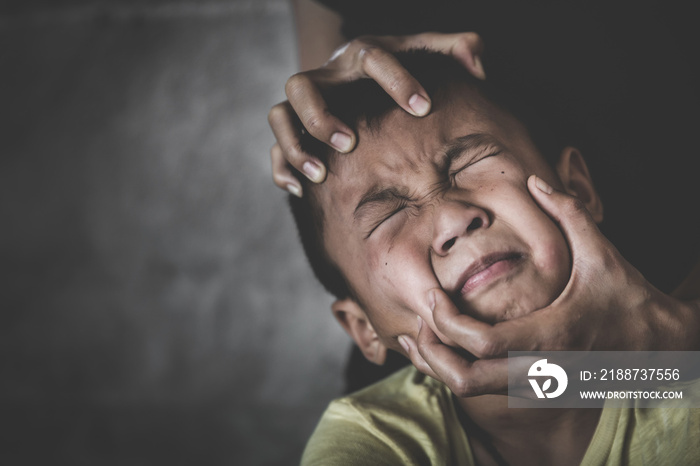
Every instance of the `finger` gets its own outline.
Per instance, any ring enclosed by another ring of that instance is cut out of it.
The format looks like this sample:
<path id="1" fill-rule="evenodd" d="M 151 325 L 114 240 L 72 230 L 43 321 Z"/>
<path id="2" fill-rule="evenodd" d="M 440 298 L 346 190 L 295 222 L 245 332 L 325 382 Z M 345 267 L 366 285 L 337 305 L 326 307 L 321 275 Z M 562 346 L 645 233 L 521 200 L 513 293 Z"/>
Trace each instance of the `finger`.
<path id="1" fill-rule="evenodd" d="M 268 120 L 271 128 L 282 151 L 283 158 L 287 161 L 295 168 L 306 175 L 312 181 L 318 183 L 322 182 L 325 178 L 326 172 L 325 166 L 316 158 L 303 151 L 301 147 L 300 133 L 297 127 L 294 123 L 295 119 L 295 115 L 293 110 L 288 102 L 284 102 L 273 106 L 269 113 Z"/>
<path id="2" fill-rule="evenodd" d="M 432 316 L 435 327 L 443 342 L 448 342 L 464 349 L 478 357 L 482 358 L 498 356 L 502 350 L 496 347 L 496 342 L 486 338 L 491 332 L 493 326 L 487 323 L 478 320 L 468 315 L 461 313 L 451 300 L 441 288 L 437 288 L 430 291 L 430 299 L 432 310 Z"/>
<path id="3" fill-rule="evenodd" d="M 567 238 L 574 257 L 590 254 L 599 254 L 601 242 L 608 243 L 605 239 L 582 201 L 574 196 L 554 190 L 548 183 L 535 175 L 531 175 L 528 179 L 527 184 L 531 194 L 540 206 L 561 228 Z"/>
<path id="4" fill-rule="evenodd" d="M 420 354 L 417 348 L 416 343 L 412 338 L 406 335 L 400 335 L 398 340 L 414 366 L 422 373 L 438 380 L 441 380 Z"/>
<path id="5" fill-rule="evenodd" d="M 428 325 L 422 325 L 416 341 L 418 350 L 420 354 L 440 380 L 446 384 L 454 394 L 461 397 L 474 396 L 487 393 L 501 393 L 507 390 L 508 375 L 506 359 L 478 360 L 471 362 L 451 348 L 442 343 Z"/>
<path id="6" fill-rule="evenodd" d="M 359 54 L 364 72 L 373 79 L 406 111 L 415 116 L 425 116 L 430 112 L 431 102 L 427 93 L 419 83 L 400 63 L 396 57 L 379 46 L 368 44 L 360 50 Z"/>
<path id="7" fill-rule="evenodd" d="M 550 331 L 550 329 L 565 328 L 563 320 L 566 314 L 553 312 L 550 308 L 546 308 L 528 315 L 493 325 L 480 321 L 459 311 L 441 288 L 432 290 L 434 303 L 433 318 L 437 330 L 457 345 L 480 359 L 488 359 L 505 356 L 508 351 L 533 351 L 542 349 L 543 342 L 557 340 L 551 335 L 561 335 L 560 331 Z"/>
<path id="8" fill-rule="evenodd" d="M 299 73 L 288 79 L 285 90 L 291 106 L 306 130 L 315 138 L 326 143 L 341 153 L 347 153 L 355 147 L 356 139 L 353 131 L 339 119 L 331 114 L 319 90 L 311 77 L 311 73 Z"/>
<path id="9" fill-rule="evenodd" d="M 414 46 L 427 47 L 451 55 L 457 59 L 476 77 L 483 80 L 486 76 L 481 58 L 484 52 L 484 44 L 482 39 L 477 33 L 471 32 L 464 33 L 445 34 L 437 33 L 424 33 L 415 36 L 411 41 L 416 41 Z"/>
<path id="10" fill-rule="evenodd" d="M 302 197 L 303 193 L 302 186 L 290 170 L 290 166 L 285 159 L 281 148 L 278 143 L 275 143 L 271 149 L 270 153 L 271 157 L 271 162 L 274 182 L 279 187 L 286 190 L 297 197 Z"/>

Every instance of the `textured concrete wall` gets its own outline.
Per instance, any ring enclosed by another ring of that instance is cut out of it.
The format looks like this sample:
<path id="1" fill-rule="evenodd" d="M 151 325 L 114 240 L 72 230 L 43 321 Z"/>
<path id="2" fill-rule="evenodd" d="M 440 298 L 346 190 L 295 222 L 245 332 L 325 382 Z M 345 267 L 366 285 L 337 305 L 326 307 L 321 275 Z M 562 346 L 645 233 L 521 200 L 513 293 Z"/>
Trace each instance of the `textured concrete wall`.
<path id="1" fill-rule="evenodd" d="M 0 190 L 0 464 L 141 465 L 296 464 L 305 441 L 327 402 L 341 391 L 341 370 L 350 342 L 328 312 L 330 300 L 312 278 L 298 243 L 282 192 L 272 186 L 268 151 L 273 141 L 265 119 L 268 109 L 283 98 L 283 82 L 297 67 L 291 14 L 287 1 L 5 1 L 0 8 L 0 112 L 1 126 Z"/>

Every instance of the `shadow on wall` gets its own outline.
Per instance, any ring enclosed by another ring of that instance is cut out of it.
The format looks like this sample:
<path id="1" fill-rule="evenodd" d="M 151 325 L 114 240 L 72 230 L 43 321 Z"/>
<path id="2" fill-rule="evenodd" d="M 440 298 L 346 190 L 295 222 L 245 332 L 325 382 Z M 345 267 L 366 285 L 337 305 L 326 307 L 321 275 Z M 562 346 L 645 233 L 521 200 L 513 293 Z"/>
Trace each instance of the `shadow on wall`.
<path id="1" fill-rule="evenodd" d="M 342 366 L 350 344 L 328 312 L 330 301 L 308 270 L 281 192 L 271 183 L 268 152 L 273 140 L 265 120 L 268 109 L 283 98 L 284 81 L 296 68 L 291 12 L 285 0 L 206 2 L 61 2 L 7 2 L 0 10 L 0 103 L 3 130 L 0 187 L 3 227 L 0 232 L 1 323 L 0 462 L 4 464 L 127 464 L 296 464 L 305 441 L 328 401 L 342 391 Z"/>

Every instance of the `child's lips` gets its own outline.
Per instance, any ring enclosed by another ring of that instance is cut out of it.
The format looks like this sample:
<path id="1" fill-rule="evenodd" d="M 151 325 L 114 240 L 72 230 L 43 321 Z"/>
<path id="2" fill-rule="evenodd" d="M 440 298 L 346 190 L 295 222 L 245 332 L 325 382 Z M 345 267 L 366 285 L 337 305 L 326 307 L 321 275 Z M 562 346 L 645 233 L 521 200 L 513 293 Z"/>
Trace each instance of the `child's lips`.
<path id="1" fill-rule="evenodd" d="M 490 254 L 473 263 L 464 273 L 459 282 L 464 284 L 459 288 L 461 296 L 465 297 L 480 288 L 507 274 L 517 267 L 521 262 L 524 256 L 518 252 L 505 252 Z"/>

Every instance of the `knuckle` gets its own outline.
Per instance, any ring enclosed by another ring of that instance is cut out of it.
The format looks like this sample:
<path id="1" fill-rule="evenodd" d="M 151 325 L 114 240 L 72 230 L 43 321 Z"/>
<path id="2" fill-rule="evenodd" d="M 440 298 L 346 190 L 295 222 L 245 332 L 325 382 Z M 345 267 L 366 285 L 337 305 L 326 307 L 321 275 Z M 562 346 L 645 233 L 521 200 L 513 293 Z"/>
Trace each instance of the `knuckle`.
<path id="1" fill-rule="evenodd" d="M 471 50 L 476 53 L 482 53 L 484 46 L 483 41 L 481 37 L 478 33 L 472 32 L 468 32 L 463 34 L 462 34 L 458 40 L 460 46 L 468 50 Z"/>
<path id="2" fill-rule="evenodd" d="M 469 378 L 465 376 L 460 374 L 453 377 L 451 382 L 450 387 L 454 394 L 460 397 L 467 397 L 471 395 L 473 391 L 473 387 L 471 383 Z"/>
<path id="3" fill-rule="evenodd" d="M 271 108 L 268 114 L 268 121 L 270 125 L 272 125 L 284 117 L 286 113 L 284 107 L 284 103 L 278 103 Z"/>
<path id="4" fill-rule="evenodd" d="M 360 61 L 363 66 L 369 66 L 373 64 L 377 60 L 380 50 L 377 46 L 373 44 L 368 43 L 363 45 L 360 49 L 359 53 L 359 57 Z"/>
<path id="5" fill-rule="evenodd" d="M 299 94 L 302 90 L 310 84 L 310 78 L 303 73 L 297 73 L 288 79 L 285 85 L 285 91 L 288 97 L 292 97 Z"/>
<path id="6" fill-rule="evenodd" d="M 388 82 L 388 87 L 392 92 L 405 87 L 408 87 L 409 81 L 408 77 L 404 75 L 393 75 Z"/>
<path id="7" fill-rule="evenodd" d="M 468 49 L 473 42 L 473 39 L 471 35 L 468 34 L 470 33 L 466 33 L 460 35 L 457 40 L 457 45 Z"/>
<path id="8" fill-rule="evenodd" d="M 312 134 L 318 131 L 322 127 L 322 123 L 320 118 L 316 114 L 312 114 L 305 119 L 304 124 L 305 128 Z"/>
<path id="9" fill-rule="evenodd" d="M 430 365 L 430 362 L 437 360 L 436 355 L 432 347 L 429 345 L 418 343 L 416 349 L 417 355 L 417 359 L 421 359 L 426 365 Z"/>
<path id="10" fill-rule="evenodd" d="M 483 335 L 475 341 L 475 350 L 478 354 L 476 355 L 480 358 L 487 358 L 497 356 L 501 351 L 501 346 L 499 341 L 494 338 L 487 335 Z"/>
<path id="11" fill-rule="evenodd" d="M 439 306 L 435 306 L 437 307 L 433 313 L 433 320 L 437 329 L 442 331 L 447 328 L 450 324 L 450 319 L 448 313 L 441 310 Z"/>
<path id="12" fill-rule="evenodd" d="M 286 146 L 284 151 L 287 156 L 287 159 L 291 161 L 294 160 L 299 160 L 302 158 L 303 152 L 300 142 L 297 141 L 293 143 Z"/>
<path id="13" fill-rule="evenodd" d="M 320 130 L 324 128 L 327 117 L 329 116 L 327 112 L 320 112 L 311 110 L 304 114 L 303 118 L 304 126 L 308 131 L 314 135 L 317 135 Z"/>
<path id="14" fill-rule="evenodd" d="M 421 358 L 425 358 L 430 359 L 431 353 L 429 345 L 426 344 L 425 339 L 421 332 L 420 332 L 416 341 L 416 351 Z"/>
<path id="15" fill-rule="evenodd" d="M 279 174 L 281 173 L 273 172 L 273 181 L 275 185 L 279 187 L 284 189 L 288 183 L 286 179 Z"/>
<path id="16" fill-rule="evenodd" d="M 333 118 L 332 114 L 328 111 L 327 107 L 320 110 L 314 109 L 309 110 L 307 114 L 306 113 L 303 120 L 304 122 L 304 127 L 314 136 L 320 139 L 321 138 L 330 137 L 330 133 L 332 132 Z"/>
<path id="17" fill-rule="evenodd" d="M 482 42 L 482 38 L 481 37 L 478 33 L 474 32 L 467 32 L 463 34 L 462 40 L 469 44 L 478 44 Z"/>

